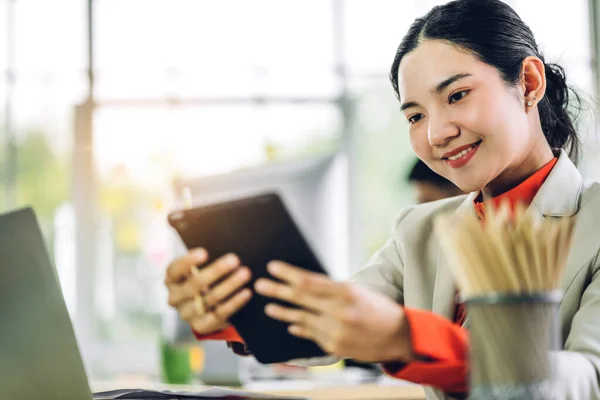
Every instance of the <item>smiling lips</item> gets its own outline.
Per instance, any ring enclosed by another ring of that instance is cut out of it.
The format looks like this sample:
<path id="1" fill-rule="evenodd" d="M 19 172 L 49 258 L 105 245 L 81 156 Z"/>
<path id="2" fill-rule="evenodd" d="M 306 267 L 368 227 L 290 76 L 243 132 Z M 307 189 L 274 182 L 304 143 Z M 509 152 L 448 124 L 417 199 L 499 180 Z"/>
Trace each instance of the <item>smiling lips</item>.
<path id="1" fill-rule="evenodd" d="M 443 155 L 442 158 L 451 168 L 459 168 L 465 165 L 474 155 L 478 149 L 481 141 L 475 143 L 457 148 Z"/>

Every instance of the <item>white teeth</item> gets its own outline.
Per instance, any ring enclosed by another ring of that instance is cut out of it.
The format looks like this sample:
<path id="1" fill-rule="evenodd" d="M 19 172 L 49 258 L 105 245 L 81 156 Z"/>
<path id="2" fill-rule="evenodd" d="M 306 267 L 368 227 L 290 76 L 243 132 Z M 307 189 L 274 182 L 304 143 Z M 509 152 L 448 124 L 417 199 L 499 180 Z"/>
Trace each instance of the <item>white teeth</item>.
<path id="1" fill-rule="evenodd" d="M 455 155 L 448 157 L 448 159 L 453 161 L 465 156 L 466 155 L 471 151 L 474 146 L 473 144 L 473 146 L 460 152 Z"/>

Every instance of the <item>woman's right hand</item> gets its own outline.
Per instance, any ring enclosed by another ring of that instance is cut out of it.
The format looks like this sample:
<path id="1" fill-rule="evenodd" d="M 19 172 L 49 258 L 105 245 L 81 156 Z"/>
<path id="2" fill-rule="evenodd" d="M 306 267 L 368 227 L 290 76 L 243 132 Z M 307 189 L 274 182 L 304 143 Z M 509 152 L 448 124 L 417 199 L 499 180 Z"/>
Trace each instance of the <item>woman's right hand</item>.
<path id="1" fill-rule="evenodd" d="M 230 317 L 246 304 L 253 294 L 249 288 L 242 288 L 252 278 L 249 268 L 241 265 L 238 257 L 233 254 L 228 254 L 205 266 L 209 256 L 206 250 L 202 248 L 190 250 L 188 254 L 173 261 L 167 268 L 165 280 L 169 295 L 168 299 L 169 305 L 176 308 L 181 318 L 190 324 L 193 330 L 199 334 L 209 334 L 226 328 Z M 197 307 L 198 295 L 203 303 L 203 307 Z M 193 273 L 192 268 L 199 268 Z"/>

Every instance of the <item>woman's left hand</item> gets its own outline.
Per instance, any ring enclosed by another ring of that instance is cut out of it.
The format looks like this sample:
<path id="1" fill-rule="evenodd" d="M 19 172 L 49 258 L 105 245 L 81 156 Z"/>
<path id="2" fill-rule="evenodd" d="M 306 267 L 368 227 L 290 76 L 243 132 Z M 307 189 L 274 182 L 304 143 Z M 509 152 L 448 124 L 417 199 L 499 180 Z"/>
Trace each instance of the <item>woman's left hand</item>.
<path id="1" fill-rule="evenodd" d="M 409 328 L 402 307 L 388 297 L 356 284 L 335 282 L 320 274 L 312 273 L 279 261 L 273 261 L 268 264 L 268 271 L 283 282 L 279 283 L 268 279 L 258 279 L 255 286 L 256 291 L 263 296 L 282 300 L 300 306 L 300 309 L 284 307 L 273 303 L 268 304 L 265 311 L 272 318 L 289 323 L 289 332 L 296 336 L 314 341 L 327 353 L 344 358 L 352 358 L 363 362 L 410 361 L 412 357 Z"/>

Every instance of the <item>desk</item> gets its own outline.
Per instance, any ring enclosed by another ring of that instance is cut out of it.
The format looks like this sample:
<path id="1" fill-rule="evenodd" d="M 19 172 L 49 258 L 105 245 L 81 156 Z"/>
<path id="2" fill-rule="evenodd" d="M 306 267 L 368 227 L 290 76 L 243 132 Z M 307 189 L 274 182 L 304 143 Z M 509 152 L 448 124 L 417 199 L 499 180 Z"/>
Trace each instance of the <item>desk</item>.
<path id="1" fill-rule="evenodd" d="M 425 394 L 421 386 L 384 386 L 373 384 L 361 384 L 363 385 L 336 387 L 325 387 L 312 389 L 296 390 L 263 391 L 266 393 L 280 395 L 309 397 L 313 400 L 425 400 Z"/>
<path id="2" fill-rule="evenodd" d="M 271 389 L 266 386 L 258 390 L 251 390 L 257 392 L 283 396 L 297 396 L 308 397 L 314 400 L 425 400 L 425 395 L 423 389 L 418 385 L 397 386 L 370 384 L 359 384 L 355 385 L 335 386 L 324 386 L 312 388 L 294 388 L 284 389 L 278 385 Z M 94 382 L 91 389 L 95 392 L 124 388 L 141 388 L 153 390 L 194 391 L 206 390 L 207 386 L 189 385 L 175 385 L 132 383 L 126 383 Z"/>

